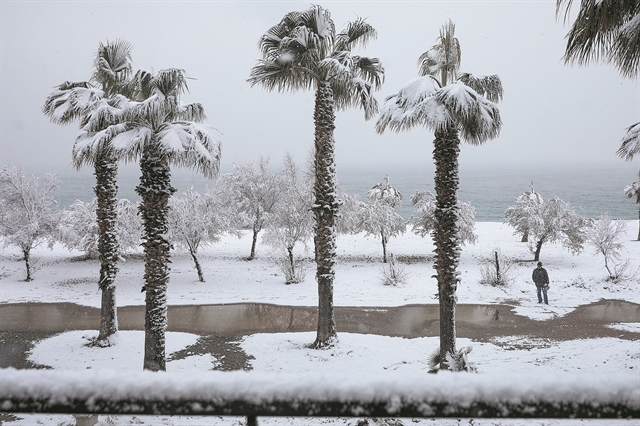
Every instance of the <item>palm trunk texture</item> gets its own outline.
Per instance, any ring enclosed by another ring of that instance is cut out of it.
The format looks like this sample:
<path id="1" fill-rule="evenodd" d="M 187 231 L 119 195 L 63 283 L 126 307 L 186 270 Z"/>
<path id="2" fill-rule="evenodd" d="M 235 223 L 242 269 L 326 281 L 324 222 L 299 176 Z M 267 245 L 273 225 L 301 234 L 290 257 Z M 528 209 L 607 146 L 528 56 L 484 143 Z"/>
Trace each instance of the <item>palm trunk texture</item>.
<path id="1" fill-rule="evenodd" d="M 117 164 L 112 155 L 107 153 L 100 156 L 95 163 L 96 185 L 94 189 L 97 199 L 98 248 L 100 267 L 99 287 L 102 294 L 99 334 L 95 342 L 101 347 L 107 339 L 118 332 L 118 327 L 115 286 L 115 279 L 117 274 L 118 246 L 115 229 L 117 217 L 116 209 L 118 188 L 116 183 L 117 175 Z"/>
<path id="2" fill-rule="evenodd" d="M 436 205 L 435 215 L 436 225 L 433 235 L 435 250 L 435 260 L 434 264 L 438 287 L 440 314 L 440 369 L 450 369 L 447 360 L 447 353 L 456 354 L 456 331 L 455 324 L 456 292 L 459 281 L 459 274 L 457 270 L 460 254 L 460 245 L 457 221 L 458 211 L 457 203 L 458 175 L 458 160 L 460 144 L 456 129 L 449 128 L 435 133 L 434 148 Z"/>
<path id="3" fill-rule="evenodd" d="M 336 238 L 335 219 L 338 207 L 335 197 L 336 186 L 335 177 L 334 144 L 333 132 L 335 127 L 335 118 L 333 108 L 333 92 L 328 82 L 320 81 L 316 92 L 314 113 L 315 133 L 315 181 L 314 185 L 315 201 L 313 210 L 316 218 L 314 243 L 315 247 L 315 255 L 317 266 L 316 275 L 319 296 L 317 337 L 311 348 L 320 348 L 330 346 L 335 342 L 337 335 L 333 302 L 333 288 L 335 273 Z"/>
<path id="4" fill-rule="evenodd" d="M 143 242 L 145 262 L 144 285 L 143 289 L 146 293 L 144 369 L 153 371 L 166 370 L 165 344 L 165 335 L 167 324 L 166 290 L 169 279 L 170 245 L 165 236 L 168 231 L 168 202 L 175 190 L 170 183 L 170 170 L 167 160 L 163 158 L 157 146 L 153 145 L 144 149 L 140 164 L 142 174 L 139 186 L 135 189 L 142 199 L 140 210 L 143 221 Z"/>

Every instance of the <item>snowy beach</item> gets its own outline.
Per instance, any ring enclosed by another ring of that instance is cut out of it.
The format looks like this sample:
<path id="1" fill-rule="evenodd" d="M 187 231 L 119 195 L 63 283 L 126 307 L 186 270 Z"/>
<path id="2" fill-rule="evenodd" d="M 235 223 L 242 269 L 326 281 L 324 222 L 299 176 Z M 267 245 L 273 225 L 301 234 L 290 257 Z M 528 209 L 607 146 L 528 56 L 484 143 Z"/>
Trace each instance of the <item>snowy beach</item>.
<path id="1" fill-rule="evenodd" d="M 640 311 L 640 295 L 638 277 L 619 283 L 607 282 L 603 259 L 588 246 L 575 257 L 557 244 L 545 244 L 540 257 L 550 276 L 549 305 L 538 304 L 531 276 L 533 255 L 508 226 L 500 223 L 481 222 L 476 224 L 477 244 L 463 246 L 460 263 L 461 281 L 458 291 L 458 304 L 509 305 L 516 314 L 545 327 L 545 323 L 569 314 L 578 308 L 604 299 L 630 302 Z M 168 288 L 168 304 L 172 306 L 246 303 L 251 302 L 288 306 L 314 307 L 318 302 L 312 260 L 306 279 L 300 284 L 286 285 L 276 263 L 278 256 L 267 246 L 258 244 L 256 260 L 246 261 L 251 243 L 251 234 L 245 233 L 242 237 L 224 236 L 220 242 L 201 250 L 200 257 L 206 282 L 201 284 L 187 252 L 173 251 L 171 278 Z M 246 354 L 248 368 L 256 372 L 284 372 L 304 375 L 312 372 L 380 374 L 391 372 L 425 375 L 429 368 L 427 358 L 438 345 L 438 337 L 405 338 L 342 332 L 338 329 L 339 343 L 331 350 L 317 351 L 303 347 L 314 340 L 314 332 L 247 335 L 230 342 Z M 478 374 L 530 372 L 545 374 L 568 372 L 578 375 L 593 373 L 632 373 L 640 380 L 640 322 L 611 323 L 611 330 L 619 330 L 621 337 L 611 336 L 563 340 L 553 334 L 543 339 L 515 333 L 481 342 L 459 337 L 458 347 L 472 346 L 469 360 L 477 366 Z M 433 277 L 431 240 L 408 232 L 389 241 L 388 248 L 400 261 L 408 275 L 406 282 L 396 287 L 384 285 L 381 276 L 382 247 L 378 239 L 360 234 L 339 236 L 334 300 L 337 307 L 391 307 L 418 304 L 435 305 L 435 281 Z M 34 282 L 24 282 L 24 265 L 17 250 L 7 248 L 0 259 L 2 274 L 0 302 L 4 304 L 66 302 L 99 308 L 100 294 L 96 285 L 98 261 L 82 259 L 82 254 L 56 246 L 51 251 L 42 246 L 32 253 L 37 265 Z M 62 333 L 35 343 L 28 358 L 31 362 L 60 370 L 111 369 L 142 370 L 143 331 L 121 331 L 119 345 L 102 349 L 82 346 L 98 332 L 90 329 Z M 199 336 L 191 333 L 168 332 L 167 337 L 167 371 L 210 371 L 224 362 L 213 354 L 196 351 Z M 142 283 L 143 263 L 140 253 L 133 253 L 121 264 L 117 282 L 117 302 L 120 307 L 143 305 Z M 504 288 L 480 284 L 480 262 L 497 248 L 514 262 L 514 281 Z M 99 424 L 237 424 L 238 419 L 170 418 L 101 416 Z M 640 243 L 636 241 L 638 221 L 628 221 L 623 254 L 630 262 L 630 271 L 636 271 L 640 264 Z M 12 425 L 30 425 L 37 421 L 47 425 L 73 424 L 72 416 L 20 415 Z M 356 419 L 275 419 L 261 419 L 261 424 L 356 424 Z M 570 421 L 508 421 L 474 420 L 471 424 L 491 425 L 524 424 L 540 425 L 575 424 Z M 420 420 L 419 424 L 460 424 L 453 420 Z M 614 421 L 606 424 L 634 424 L 626 421 Z M 300 249 L 299 255 L 308 258 L 311 254 Z M 413 424 L 411 419 L 403 419 L 404 424 Z"/>

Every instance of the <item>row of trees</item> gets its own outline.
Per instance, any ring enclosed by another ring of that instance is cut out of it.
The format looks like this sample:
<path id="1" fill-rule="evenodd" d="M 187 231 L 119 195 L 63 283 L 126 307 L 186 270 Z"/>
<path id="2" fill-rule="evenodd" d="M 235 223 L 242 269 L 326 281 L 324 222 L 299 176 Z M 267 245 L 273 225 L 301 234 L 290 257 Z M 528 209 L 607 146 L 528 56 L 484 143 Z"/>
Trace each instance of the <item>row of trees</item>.
<path id="1" fill-rule="evenodd" d="M 208 176 L 217 175 L 220 156 L 220 139 L 214 128 L 198 124 L 205 118 L 201 104 L 180 105 L 179 96 L 186 88 L 185 71 L 173 69 L 152 74 L 142 71 L 132 74 L 130 47 L 125 41 L 101 45 L 95 62 L 96 70 L 90 82 L 64 83 L 47 100 L 43 110 L 54 122 L 63 123 L 80 120 L 81 131 L 73 150 L 75 165 L 92 164 L 96 169 L 101 271 L 99 284 L 114 314 L 113 282 L 116 272 L 117 249 L 114 230 L 116 197 L 115 178 L 118 160 L 139 161 L 142 175 L 137 191 L 143 199 L 140 209 L 144 227 L 146 314 L 145 325 L 145 369 L 164 370 L 164 331 L 166 327 L 166 285 L 168 281 L 169 242 L 166 237 L 169 198 L 174 191 L 170 184 L 170 164 L 194 167 Z M 364 45 L 376 36 L 375 29 L 359 17 L 338 34 L 328 11 L 319 6 L 312 6 L 308 10 L 288 13 L 260 39 L 261 58 L 251 70 L 249 82 L 269 90 L 292 91 L 312 89 L 316 92 L 313 189 L 314 243 L 319 299 L 317 338 L 311 347 L 319 348 L 331 345 L 336 338 L 333 298 L 336 225 L 338 206 L 334 160 L 335 110 L 355 106 L 363 107 L 366 119 L 373 118 L 379 110 L 372 92 L 383 84 L 384 70 L 379 60 L 352 54 L 353 48 Z M 375 128 L 381 133 L 388 129 L 401 132 L 421 124 L 435 133 L 433 157 L 436 165 L 435 186 L 435 266 L 440 307 L 440 368 L 449 368 L 447 359 L 455 359 L 455 311 L 460 239 L 457 196 L 459 147 L 461 138 L 472 144 L 480 144 L 499 135 L 501 124 L 500 114 L 495 103 L 502 98 L 502 85 L 498 76 L 475 76 L 459 72 L 461 50 L 451 21 L 442 28 L 436 44 L 419 58 L 419 77 L 386 99 Z M 585 1 L 583 6 L 596 12 L 581 14 L 576 21 L 596 35 L 592 38 L 576 37 L 576 43 L 586 45 L 589 51 L 614 50 L 614 57 L 623 59 L 621 69 L 628 75 L 637 75 L 638 44 L 633 42 L 637 24 L 629 25 L 638 13 L 637 2 Z M 631 126 L 623 147 L 628 156 L 637 152 L 640 125 Z M 603 7 L 615 11 L 614 19 L 602 12 Z M 100 339 L 111 332 L 101 326 Z M 559 7 L 571 0 L 558 0 Z"/>

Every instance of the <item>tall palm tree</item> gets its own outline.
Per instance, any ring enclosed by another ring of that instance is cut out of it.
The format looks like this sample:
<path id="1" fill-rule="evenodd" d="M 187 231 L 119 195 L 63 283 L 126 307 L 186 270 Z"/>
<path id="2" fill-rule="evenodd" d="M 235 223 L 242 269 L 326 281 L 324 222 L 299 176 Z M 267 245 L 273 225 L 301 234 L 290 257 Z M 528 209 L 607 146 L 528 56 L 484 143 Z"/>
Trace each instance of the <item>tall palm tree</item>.
<path id="1" fill-rule="evenodd" d="M 166 289 L 169 277 L 170 244 L 167 237 L 169 200 L 175 190 L 171 185 L 171 165 L 194 168 L 210 179 L 218 175 L 221 152 L 220 133 L 212 126 L 200 124 L 206 118 L 201 104 L 180 105 L 180 96 L 187 88 L 185 71 L 178 69 L 165 69 L 153 75 L 142 71 L 134 76 L 134 101 L 122 97 L 118 104 L 96 110 L 91 116 L 76 143 L 99 149 L 109 148 L 117 157 L 130 161 L 139 161 L 141 172 L 140 184 L 135 189 L 142 199 L 140 211 L 143 221 L 143 244 L 145 256 L 144 285 L 142 289 L 146 294 L 144 370 L 166 370 L 165 337 L 167 322 Z M 114 123 L 106 128 L 101 123 L 109 120 Z"/>
<path id="2" fill-rule="evenodd" d="M 584 65 L 594 61 L 602 60 L 615 65 L 624 77 L 633 78 L 638 77 L 640 61 L 640 0 L 581 0 L 578 13 L 567 36 L 567 45 L 564 58 L 566 63 L 576 63 Z M 640 153 L 640 121 L 628 128 L 617 154 L 622 158 L 628 161 L 632 160 L 634 156 Z M 557 15 L 564 11 L 565 22 L 569 20 L 573 0 L 557 0 Z"/>
<path id="3" fill-rule="evenodd" d="M 365 45 L 377 35 L 375 29 L 360 18 L 347 24 L 345 30 L 337 34 L 329 11 L 319 6 L 311 6 L 308 10 L 286 14 L 280 23 L 270 28 L 261 38 L 259 44 L 263 56 L 252 69 L 248 80 L 252 86 L 258 84 L 269 90 L 276 89 L 281 92 L 314 89 L 315 93 L 314 188 L 315 201 L 313 208 L 316 222 L 314 239 L 319 299 L 317 338 L 311 347 L 318 348 L 330 346 L 337 337 L 333 307 L 333 289 L 336 242 L 335 219 L 339 204 L 336 198 L 336 186 L 334 148 L 335 109 L 343 109 L 357 105 L 365 111 L 365 120 L 372 117 L 378 112 L 378 104 L 371 92 L 380 87 L 384 77 L 384 69 L 378 59 L 356 55 L 352 52 L 354 48 Z"/>
<path id="4" fill-rule="evenodd" d="M 383 133 L 386 128 L 399 132 L 421 125 L 435 133 L 433 156 L 435 164 L 436 226 L 433 235 L 435 247 L 435 265 L 440 308 L 440 369 L 449 369 L 447 356 L 456 355 L 455 340 L 455 320 L 456 290 L 460 279 L 457 270 L 460 251 L 460 236 L 457 224 L 458 210 L 457 200 L 458 176 L 458 160 L 461 138 L 474 145 L 480 145 L 489 139 L 497 137 L 501 128 L 501 121 L 499 111 L 495 103 L 501 99 L 503 93 L 501 81 L 497 75 L 478 77 L 467 74 L 459 74 L 461 51 L 458 40 L 454 37 L 455 25 L 450 21 L 442 27 L 437 44 L 419 57 L 419 73 L 422 77 L 410 81 L 396 94 L 387 97 L 376 125 L 377 132 Z"/>
<path id="5" fill-rule="evenodd" d="M 75 143 L 73 150 L 73 164 L 78 169 L 85 165 L 93 165 L 97 183 L 94 189 L 97 199 L 98 246 L 100 266 L 99 287 L 102 293 L 99 335 L 93 344 L 100 346 L 107 346 L 113 343 L 118 327 L 115 292 L 115 280 L 117 272 L 118 244 L 115 231 L 117 196 L 117 159 L 113 151 L 106 146 L 96 149 Z M 82 125 L 86 124 L 89 115 L 95 111 L 117 101 L 120 95 L 127 94 L 130 90 L 130 80 L 132 72 L 131 45 L 122 39 L 100 45 L 94 61 L 95 70 L 89 82 L 65 82 L 49 95 L 43 107 L 43 111 L 54 123 L 65 124 L 78 120 Z M 112 123 L 108 119 L 101 124 L 103 128 Z"/>

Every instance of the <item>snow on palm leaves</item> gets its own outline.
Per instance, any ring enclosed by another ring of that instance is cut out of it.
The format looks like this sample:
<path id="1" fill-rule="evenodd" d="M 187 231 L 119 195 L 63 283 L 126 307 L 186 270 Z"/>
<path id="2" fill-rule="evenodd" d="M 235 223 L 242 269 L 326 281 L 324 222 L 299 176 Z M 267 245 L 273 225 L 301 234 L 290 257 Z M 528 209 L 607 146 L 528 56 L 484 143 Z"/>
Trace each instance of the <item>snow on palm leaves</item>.
<path id="1" fill-rule="evenodd" d="M 410 81 L 395 94 L 387 97 L 376 125 L 377 132 L 382 133 L 388 127 L 394 131 L 406 131 L 420 124 L 435 133 L 433 156 L 436 167 L 435 182 L 436 199 L 434 240 L 436 257 L 434 266 L 438 285 L 440 308 L 440 359 L 447 360 L 447 354 L 455 354 L 455 320 L 456 290 L 459 280 L 458 266 L 460 238 L 457 222 L 459 217 L 457 204 L 459 137 L 472 144 L 478 145 L 498 136 L 502 124 L 496 102 L 502 98 L 502 85 L 498 76 L 475 77 L 469 74 L 459 74 L 460 58 L 460 45 L 454 35 L 455 27 L 451 21 L 442 28 L 436 44 L 419 58 L 421 77 Z M 447 363 L 442 361 L 440 368 L 447 369 Z"/>

